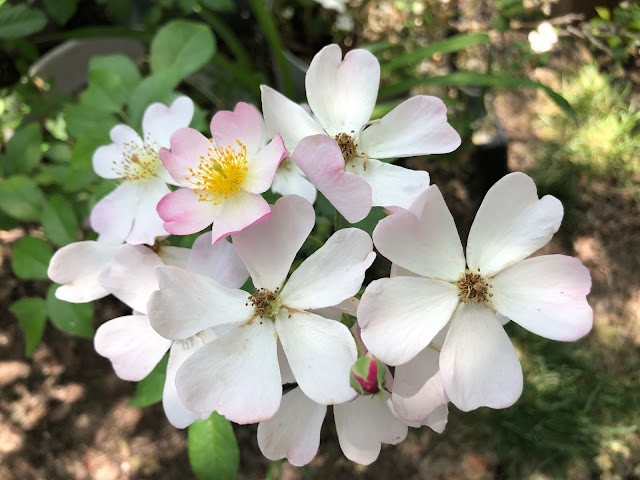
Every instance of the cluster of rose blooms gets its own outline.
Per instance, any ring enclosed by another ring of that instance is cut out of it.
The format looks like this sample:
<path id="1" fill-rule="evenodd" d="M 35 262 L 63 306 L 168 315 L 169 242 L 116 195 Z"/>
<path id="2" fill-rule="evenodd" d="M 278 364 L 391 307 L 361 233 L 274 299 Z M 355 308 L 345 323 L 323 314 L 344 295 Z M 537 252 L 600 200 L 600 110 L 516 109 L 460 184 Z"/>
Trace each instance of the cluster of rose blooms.
<path id="1" fill-rule="evenodd" d="M 305 77 L 308 106 L 300 106 L 268 87 L 262 86 L 262 116 L 254 106 L 239 102 L 234 111 L 219 111 L 211 120 L 211 140 L 189 126 L 195 108 L 184 95 L 168 106 L 157 103 L 147 107 L 143 120 L 144 139 L 129 126 L 119 125 L 110 130 L 113 144 L 98 148 L 92 159 L 96 173 L 120 184 L 94 207 L 90 220 L 99 240 L 74 243 L 59 250 L 50 262 L 49 277 L 60 284 L 56 296 L 70 302 L 87 302 L 112 294 L 133 309 L 132 314 L 105 322 L 95 334 L 95 349 L 110 360 L 121 379 L 141 381 L 170 350 L 162 404 L 170 422 L 181 429 L 214 411 L 239 424 L 258 423 L 259 448 L 270 459 L 286 458 L 295 465 L 305 465 L 315 457 L 327 406 L 332 405 L 340 445 L 347 458 L 366 465 L 377 459 L 382 443 L 396 444 L 406 438 L 408 427 L 428 426 L 440 433 L 446 425 L 449 401 L 464 412 L 483 406 L 502 408 L 512 405 L 522 393 L 523 375 L 517 354 L 502 326 L 510 320 L 543 337 L 568 342 L 584 336 L 592 327 L 592 311 L 586 300 L 591 284 L 589 272 L 577 259 L 560 255 L 528 257 L 546 244 L 561 225 L 563 205 L 553 196 L 538 197 L 533 181 L 523 173 L 508 174 L 489 190 L 475 218 L 464 252 L 452 217 L 437 186 L 429 184 L 428 172 L 411 170 L 378 160 L 450 152 L 460 146 L 460 137 L 447 122 L 445 104 L 436 97 L 413 96 L 379 120 L 372 121 L 381 69 L 372 53 L 354 49 L 344 57 L 336 44 L 317 53 Z M 357 228 L 341 228 L 290 273 L 296 255 L 314 228 L 316 188 L 350 224 L 365 219 L 373 206 L 383 206 L 390 214 L 378 223 L 372 236 Z M 366 272 L 375 258 L 374 248 L 392 262 L 390 277 L 372 281 L 357 300 Z M 205 231 L 189 249 L 167 246 L 164 237 Z M 269 189 L 282 195 L 272 206 L 260 195 Z M 255 291 L 240 290 L 250 276 Z"/>

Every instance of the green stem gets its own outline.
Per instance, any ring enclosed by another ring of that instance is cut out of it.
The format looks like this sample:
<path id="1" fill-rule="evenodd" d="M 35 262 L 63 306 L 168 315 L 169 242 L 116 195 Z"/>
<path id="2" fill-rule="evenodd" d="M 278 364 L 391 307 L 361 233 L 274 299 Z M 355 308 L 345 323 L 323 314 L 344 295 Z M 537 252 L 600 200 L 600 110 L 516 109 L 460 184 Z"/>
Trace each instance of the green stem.
<path id="1" fill-rule="evenodd" d="M 262 29 L 270 48 L 272 54 L 275 58 L 279 68 L 280 77 L 283 83 L 285 95 L 291 98 L 294 96 L 293 86 L 289 70 L 288 64 L 284 55 L 283 45 L 276 26 L 274 19 L 266 5 L 264 0 L 248 0 L 258 23 Z"/>
<path id="2" fill-rule="evenodd" d="M 222 39 L 234 56 L 237 61 L 244 66 L 251 67 L 251 60 L 247 51 L 234 33 L 220 18 L 207 8 L 200 5 L 193 9 L 196 11 L 198 15 L 210 25 L 218 36 Z"/>

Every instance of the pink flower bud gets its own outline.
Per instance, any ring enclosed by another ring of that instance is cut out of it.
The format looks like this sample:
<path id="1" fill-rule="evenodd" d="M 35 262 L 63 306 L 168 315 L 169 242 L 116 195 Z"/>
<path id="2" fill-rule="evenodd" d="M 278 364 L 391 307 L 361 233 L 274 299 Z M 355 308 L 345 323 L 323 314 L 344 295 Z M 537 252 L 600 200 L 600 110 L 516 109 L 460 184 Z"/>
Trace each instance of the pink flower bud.
<path id="1" fill-rule="evenodd" d="M 384 388 L 385 380 L 385 370 L 383 365 L 378 362 L 375 358 L 367 356 L 359 358 L 353 366 L 350 375 L 350 386 L 361 395 L 375 394 Z"/>

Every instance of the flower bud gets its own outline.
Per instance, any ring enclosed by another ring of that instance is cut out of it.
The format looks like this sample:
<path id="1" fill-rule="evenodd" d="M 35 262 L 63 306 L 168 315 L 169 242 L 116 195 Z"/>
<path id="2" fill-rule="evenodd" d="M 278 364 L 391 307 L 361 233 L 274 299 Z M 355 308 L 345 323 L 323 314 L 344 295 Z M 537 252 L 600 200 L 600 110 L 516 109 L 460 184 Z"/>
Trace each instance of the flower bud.
<path id="1" fill-rule="evenodd" d="M 351 369 L 350 380 L 350 384 L 353 389 L 361 395 L 375 394 L 384 388 L 386 372 L 383 364 L 374 358 L 369 356 L 363 356 L 358 359 Z"/>

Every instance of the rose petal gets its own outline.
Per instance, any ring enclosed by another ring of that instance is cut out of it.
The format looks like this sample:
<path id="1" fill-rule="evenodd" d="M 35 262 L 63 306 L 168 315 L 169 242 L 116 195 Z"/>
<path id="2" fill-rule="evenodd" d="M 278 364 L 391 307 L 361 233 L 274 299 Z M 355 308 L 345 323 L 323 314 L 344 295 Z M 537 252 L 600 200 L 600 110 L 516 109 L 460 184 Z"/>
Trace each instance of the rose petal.
<path id="1" fill-rule="evenodd" d="M 131 232 L 137 208 L 138 198 L 138 187 L 135 183 L 125 182 L 118 186 L 115 190 L 100 200 L 93 208 L 90 217 L 90 222 L 92 229 L 98 233 L 104 241 L 112 243 L 120 243 L 124 242 Z"/>
<path id="2" fill-rule="evenodd" d="M 482 406 L 493 408 L 505 408 L 512 405 L 521 396 L 523 385 L 523 378 L 521 366 L 513 345 L 493 313 L 490 309 L 475 302 L 461 303 L 453 318 L 440 355 L 440 372 L 447 396 L 460 410 L 469 411 Z"/>
<path id="3" fill-rule="evenodd" d="M 195 241 L 190 252 L 186 268 L 191 271 L 212 278 L 224 286 L 231 288 L 240 288 L 246 281 L 249 277 L 249 273 L 237 252 L 235 246 L 227 241 L 221 241 L 212 245 L 212 236 L 210 231 L 199 236 Z"/>
<path id="4" fill-rule="evenodd" d="M 355 223 L 365 218 L 368 214 L 372 205 L 371 188 L 365 180 L 354 174 L 344 171 L 344 160 L 338 144 L 332 139 L 324 135 L 313 135 L 300 141 L 292 156 L 293 160 L 315 186 L 350 223 Z"/>
<path id="5" fill-rule="evenodd" d="M 340 47 L 334 44 L 325 47 L 314 56 L 306 75 L 306 91 L 309 105 L 328 134 L 333 137 L 342 132 L 349 134 L 353 132 L 357 133 L 370 118 L 376 102 L 380 78 L 380 65 L 375 56 L 366 50 L 358 49 L 348 52 L 343 59 Z"/>
<path id="6" fill-rule="evenodd" d="M 180 185 L 193 188 L 193 184 L 186 180 L 191 177 L 190 169 L 196 170 L 198 167 L 202 158 L 207 156 L 208 152 L 213 149 L 213 144 L 203 135 L 199 131 L 189 128 L 183 128 L 176 131 L 171 137 L 171 152 L 166 148 L 159 149 L 159 156 L 164 166 L 174 180 Z"/>
<path id="7" fill-rule="evenodd" d="M 257 434 L 258 446 L 265 457 L 271 460 L 286 458 L 292 465 L 301 466 L 308 464 L 315 456 L 319 448 L 321 427 L 326 413 L 326 406 L 317 403 L 306 397 L 300 388 L 295 388 L 283 396 L 279 410 L 271 419 L 259 424 Z"/>
<path id="8" fill-rule="evenodd" d="M 187 188 L 180 188 L 163 197 L 157 205 L 157 213 L 164 222 L 164 227 L 167 232 L 178 235 L 186 235 L 198 232 L 210 225 L 222 209 L 220 205 L 215 205 L 211 202 L 207 201 L 200 201 L 198 194 L 191 189 Z"/>
<path id="9" fill-rule="evenodd" d="M 220 208 L 215 216 L 212 228 L 212 239 L 214 243 L 219 241 L 231 234 L 239 232 L 247 227 L 265 220 L 271 215 L 270 206 L 261 195 L 248 193 L 240 189 L 234 196 L 230 196 L 221 203 Z"/>
<path id="10" fill-rule="evenodd" d="M 120 178 L 121 175 L 118 168 L 124 161 L 124 157 L 121 149 L 122 148 L 115 144 L 109 144 L 111 145 L 102 146 L 95 150 L 92 158 L 92 162 L 94 170 L 100 177 L 108 179 L 115 179 Z"/>
<path id="11" fill-rule="evenodd" d="M 296 164 L 289 158 L 284 159 L 275 175 L 270 189 L 275 193 L 283 195 L 297 195 L 303 197 L 314 205 L 317 195 L 317 190 L 314 185 L 310 182 Z"/>
<path id="12" fill-rule="evenodd" d="M 154 103 L 147 107 L 144 114 L 142 122 L 143 130 L 145 137 L 149 135 L 163 147 L 169 147 L 172 134 L 177 130 L 188 126 L 193 117 L 194 109 L 194 105 L 191 99 L 185 96 L 180 96 L 173 101 L 170 107 L 160 103 Z"/>
<path id="13" fill-rule="evenodd" d="M 259 150 L 262 133 L 262 121 L 261 116 L 257 109 L 253 106 L 243 102 L 239 102 L 236 106 L 233 112 L 229 111 L 219 111 L 213 117 L 210 124 L 210 128 L 215 144 L 221 149 L 226 147 L 237 148 L 237 141 L 241 142 L 246 148 L 247 154 L 252 156 Z"/>
<path id="14" fill-rule="evenodd" d="M 562 255 L 549 255 L 536 257 L 524 260 L 501 272 L 491 280 L 493 297 L 491 298 L 494 308 L 507 317 L 530 331 L 546 338 L 563 341 L 574 341 L 586 335 L 591 329 L 593 322 L 593 311 L 585 299 L 591 288 L 591 280 L 589 272 L 578 259 Z"/>
<path id="15" fill-rule="evenodd" d="M 556 198 L 548 195 L 538 200 L 535 184 L 532 179 L 523 173 L 516 172 L 505 176 L 488 191 L 477 213 L 469 234 L 467 248 L 467 263 L 472 271 L 479 268 L 483 276 L 492 276 L 532 254 L 547 243 L 560 226 L 563 214 L 562 204 Z"/>
<path id="16" fill-rule="evenodd" d="M 285 149 L 283 141 L 280 135 L 276 134 L 275 138 L 267 145 L 259 150 L 254 156 L 247 156 L 248 161 L 247 168 L 248 168 L 243 189 L 252 193 L 262 193 L 271 187 L 274 177 L 280 163 L 290 153 Z"/>
<path id="17" fill-rule="evenodd" d="M 168 232 L 164 228 L 164 223 L 157 212 L 157 206 L 163 197 L 171 192 L 164 181 L 158 177 L 154 177 L 149 180 L 137 184 L 137 202 L 133 224 L 132 228 L 126 240 L 130 244 L 145 244 L 152 245 L 155 243 L 156 237 L 167 236 Z"/>

